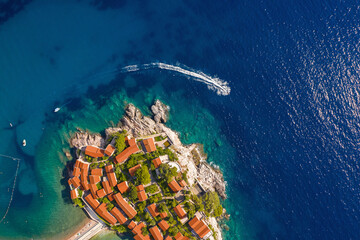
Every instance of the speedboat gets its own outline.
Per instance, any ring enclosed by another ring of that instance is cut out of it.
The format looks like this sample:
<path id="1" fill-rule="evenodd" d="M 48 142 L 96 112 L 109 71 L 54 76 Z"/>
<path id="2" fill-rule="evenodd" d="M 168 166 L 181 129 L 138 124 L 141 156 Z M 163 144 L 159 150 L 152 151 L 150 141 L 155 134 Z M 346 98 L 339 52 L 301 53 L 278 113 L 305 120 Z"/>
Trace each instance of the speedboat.
<path id="1" fill-rule="evenodd" d="M 60 111 L 61 108 L 57 107 L 58 108 L 55 108 L 54 112 L 56 112 Z"/>
<path id="2" fill-rule="evenodd" d="M 26 147 L 26 140 L 24 138 L 22 143 L 24 147 L 25 145 Z"/>

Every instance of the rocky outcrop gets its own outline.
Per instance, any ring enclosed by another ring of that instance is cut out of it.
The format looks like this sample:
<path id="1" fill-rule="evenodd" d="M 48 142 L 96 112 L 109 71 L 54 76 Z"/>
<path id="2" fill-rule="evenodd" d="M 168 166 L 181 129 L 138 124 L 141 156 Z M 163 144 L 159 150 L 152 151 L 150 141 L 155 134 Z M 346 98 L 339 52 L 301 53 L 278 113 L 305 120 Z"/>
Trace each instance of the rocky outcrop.
<path id="1" fill-rule="evenodd" d="M 154 120 L 156 123 L 160 123 L 161 122 L 166 123 L 168 119 L 170 107 L 166 105 L 161 102 L 160 100 L 156 100 L 154 105 L 152 106 L 151 107 L 151 111 L 153 112 L 154 116 Z"/>
<path id="2" fill-rule="evenodd" d="M 97 134 L 91 134 L 87 132 L 76 132 L 72 138 L 71 137 L 70 142 L 71 146 L 78 148 L 76 149 L 81 149 L 86 146 L 91 145 L 96 146 L 102 148 L 104 148 L 105 142 L 101 135 Z"/>

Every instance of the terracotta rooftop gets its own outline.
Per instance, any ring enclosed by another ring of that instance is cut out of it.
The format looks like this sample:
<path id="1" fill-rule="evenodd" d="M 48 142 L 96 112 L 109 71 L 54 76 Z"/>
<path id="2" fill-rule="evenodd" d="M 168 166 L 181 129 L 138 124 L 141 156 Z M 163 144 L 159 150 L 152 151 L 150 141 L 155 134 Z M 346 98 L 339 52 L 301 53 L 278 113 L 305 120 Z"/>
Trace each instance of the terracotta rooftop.
<path id="1" fill-rule="evenodd" d="M 73 176 L 78 177 L 80 176 L 80 172 L 81 172 L 80 168 L 76 167 L 74 167 L 73 174 Z"/>
<path id="2" fill-rule="evenodd" d="M 168 236 L 164 239 L 167 240 L 173 240 L 173 238 L 169 236 Z"/>
<path id="3" fill-rule="evenodd" d="M 163 236 L 158 227 L 156 226 L 153 227 L 149 229 L 149 230 L 152 236 L 155 240 L 163 240 Z"/>
<path id="4" fill-rule="evenodd" d="M 162 163 L 160 158 L 156 158 L 152 160 L 153 164 L 154 164 L 155 168 L 158 168 L 161 164 Z"/>
<path id="5" fill-rule="evenodd" d="M 110 212 L 117 220 L 120 224 L 124 224 L 127 220 L 127 218 L 121 213 L 117 207 L 114 207 Z"/>
<path id="6" fill-rule="evenodd" d="M 163 220 L 159 222 L 158 225 L 162 230 L 163 231 L 165 232 L 169 227 L 169 224 L 164 220 Z"/>
<path id="7" fill-rule="evenodd" d="M 103 181 L 102 184 L 103 188 L 104 188 L 107 195 L 113 192 L 112 187 L 111 189 L 110 185 L 108 181 Z"/>
<path id="8" fill-rule="evenodd" d="M 180 220 L 181 219 L 185 217 L 186 217 L 186 213 L 183 208 L 182 208 L 180 204 L 178 205 L 174 208 L 175 213 L 179 216 Z"/>
<path id="9" fill-rule="evenodd" d="M 150 236 L 149 235 L 143 236 L 142 234 L 138 234 L 134 236 L 134 240 L 150 240 Z"/>
<path id="10" fill-rule="evenodd" d="M 72 179 L 71 177 L 71 182 L 74 187 L 74 188 L 78 188 L 80 185 L 80 179 L 77 177 L 73 177 Z"/>
<path id="11" fill-rule="evenodd" d="M 139 151 L 139 149 L 137 145 L 135 145 L 137 144 L 133 145 L 127 148 L 115 157 L 116 164 L 117 163 L 121 163 L 125 161 L 130 155 Z"/>
<path id="12" fill-rule="evenodd" d="M 127 138 L 125 141 L 128 146 L 132 146 L 136 145 L 136 141 L 135 138 L 129 139 Z"/>
<path id="13" fill-rule="evenodd" d="M 113 216 L 108 212 L 106 208 L 106 204 L 104 203 L 102 203 L 95 211 L 104 219 L 112 225 L 114 225 L 118 222 L 117 221 L 114 216 Z"/>
<path id="14" fill-rule="evenodd" d="M 181 191 L 179 190 L 183 190 L 182 189 L 178 183 L 177 184 L 176 180 L 171 181 L 169 184 L 168 184 L 172 191 L 175 192 L 175 193 Z"/>
<path id="15" fill-rule="evenodd" d="M 136 171 L 141 167 L 141 164 L 139 164 L 129 169 L 129 172 L 131 176 L 134 176 Z"/>
<path id="16" fill-rule="evenodd" d="M 101 168 L 96 168 L 98 169 L 92 169 L 91 171 L 91 175 L 93 175 L 102 176 L 103 174 L 103 172 Z"/>
<path id="17" fill-rule="evenodd" d="M 189 221 L 189 225 L 197 235 L 201 238 L 203 238 L 210 233 L 211 233 L 211 231 L 208 227 L 202 220 L 200 221 L 196 215 L 192 220 Z"/>
<path id="18" fill-rule="evenodd" d="M 133 228 L 132 233 L 136 235 L 139 234 L 143 233 L 142 232 L 141 229 L 142 231 L 142 228 L 146 226 L 144 223 L 145 222 L 143 222 L 139 223 L 136 227 Z"/>
<path id="19" fill-rule="evenodd" d="M 95 199 L 93 198 L 91 194 L 90 194 L 86 196 L 85 199 L 88 204 L 95 210 L 99 205 L 99 202 Z"/>
<path id="20" fill-rule="evenodd" d="M 177 235 L 176 234 L 174 238 L 176 239 L 174 240 L 187 240 L 190 238 L 183 236 L 179 231 Z"/>
<path id="21" fill-rule="evenodd" d="M 113 167 L 110 163 L 110 165 L 107 165 L 105 168 L 108 180 L 110 182 L 110 186 L 113 187 L 115 187 L 117 183 L 116 176 L 113 169 Z"/>
<path id="22" fill-rule="evenodd" d="M 87 181 L 81 181 L 81 185 L 84 190 L 89 190 L 89 185 Z"/>
<path id="23" fill-rule="evenodd" d="M 107 196 L 110 201 L 114 201 L 113 194 L 112 192 L 111 194 L 110 194 Z"/>
<path id="24" fill-rule="evenodd" d="M 96 185 L 97 184 L 89 184 L 89 188 L 93 197 L 93 198 L 97 199 L 98 198 L 96 193 L 98 189 Z"/>
<path id="25" fill-rule="evenodd" d="M 125 200 L 120 193 L 118 193 L 114 195 L 114 199 L 115 199 L 117 203 L 120 207 L 125 213 L 128 217 L 130 219 L 132 219 L 137 213 L 135 209 L 128 203 Z"/>
<path id="26" fill-rule="evenodd" d="M 186 180 L 183 180 L 179 181 L 180 186 L 182 187 L 186 187 L 187 185 L 185 181 Z"/>
<path id="27" fill-rule="evenodd" d="M 78 197 L 78 193 L 76 189 L 74 189 L 70 191 L 71 199 L 74 199 Z"/>
<path id="28" fill-rule="evenodd" d="M 143 185 L 140 185 L 136 186 L 137 191 L 141 191 L 145 190 Z"/>
<path id="29" fill-rule="evenodd" d="M 101 149 L 97 147 L 93 146 L 87 146 L 85 150 L 85 154 L 87 155 L 95 158 L 102 157 L 104 156 L 104 150 Z"/>
<path id="30" fill-rule="evenodd" d="M 81 161 L 80 160 L 76 160 L 75 165 L 74 163 L 74 167 L 76 167 L 80 168 L 80 163 Z"/>
<path id="31" fill-rule="evenodd" d="M 106 196 L 105 190 L 103 188 L 99 190 L 96 192 L 96 193 L 99 198 L 102 198 Z"/>
<path id="32" fill-rule="evenodd" d="M 142 201 L 140 202 L 147 200 L 148 199 L 147 195 L 143 189 L 142 191 L 138 191 L 137 194 L 139 201 Z"/>
<path id="33" fill-rule="evenodd" d="M 158 211 L 158 210 L 155 203 L 152 204 L 148 206 L 147 207 L 148 210 L 152 216 L 153 218 L 154 216 L 154 218 L 160 214 Z"/>
<path id="34" fill-rule="evenodd" d="M 127 181 L 123 181 L 125 182 L 122 182 L 118 184 L 117 185 L 118 190 L 122 193 L 123 193 L 129 190 L 129 187 Z"/>
<path id="35" fill-rule="evenodd" d="M 161 218 L 163 219 L 167 217 L 167 212 L 161 212 L 160 215 Z"/>
<path id="36" fill-rule="evenodd" d="M 153 138 L 147 138 L 149 139 L 145 139 L 144 138 L 143 143 L 145 147 L 147 152 L 152 152 L 156 150 L 156 149 Z"/>
<path id="37" fill-rule="evenodd" d="M 130 230 L 134 228 L 136 225 L 137 224 L 133 221 L 131 221 L 128 225 L 128 227 Z"/>
<path id="38" fill-rule="evenodd" d="M 115 147 L 110 144 L 106 147 L 105 152 L 105 153 L 107 156 L 111 156 L 115 151 Z"/>
<path id="39" fill-rule="evenodd" d="M 95 184 L 99 182 L 100 182 L 100 176 L 94 175 L 90 175 L 89 178 L 91 184 Z"/>

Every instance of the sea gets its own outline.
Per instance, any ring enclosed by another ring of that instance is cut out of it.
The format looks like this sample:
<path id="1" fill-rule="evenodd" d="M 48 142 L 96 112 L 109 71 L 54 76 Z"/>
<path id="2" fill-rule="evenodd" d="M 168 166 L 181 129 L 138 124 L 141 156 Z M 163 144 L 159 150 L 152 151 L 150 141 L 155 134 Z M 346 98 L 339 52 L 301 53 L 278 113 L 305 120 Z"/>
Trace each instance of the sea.
<path id="1" fill-rule="evenodd" d="M 360 239 L 360 20 L 360 2 L 353 0 L 198 0 L 151 0 L 147 1 L 107 0 L 0 0 L 0 219 L 0 239 L 63 239 L 84 223 L 86 216 L 82 210 L 72 206 L 67 186 L 66 169 L 69 159 L 64 155 L 69 149 L 68 140 L 77 128 L 103 133 L 105 128 L 116 125 L 123 114 L 125 105 L 132 102 L 146 115 L 151 116 L 150 107 L 158 98 L 170 107 L 170 118 L 166 125 L 177 131 L 184 144 L 202 143 L 210 163 L 223 171 L 227 187 L 228 198 L 222 202 L 230 216 L 230 220 L 222 222 L 224 240 L 260 239 Z M 114 234 L 103 233 L 94 239 L 121 239 Z M 26 146 L 21 145 L 26 138 Z"/>

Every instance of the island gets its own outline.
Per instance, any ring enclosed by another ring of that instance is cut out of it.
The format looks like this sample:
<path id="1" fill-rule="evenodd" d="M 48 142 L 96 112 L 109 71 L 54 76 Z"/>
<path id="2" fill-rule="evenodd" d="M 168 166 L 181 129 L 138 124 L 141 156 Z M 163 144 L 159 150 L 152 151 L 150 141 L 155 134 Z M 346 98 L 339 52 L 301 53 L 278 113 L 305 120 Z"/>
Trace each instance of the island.
<path id="1" fill-rule="evenodd" d="M 74 205 L 83 209 L 92 221 L 86 228 L 74 235 L 72 239 L 88 239 L 103 229 L 115 231 L 120 235 L 127 232 L 133 234 L 135 240 L 171 240 L 201 239 L 222 240 L 222 234 L 218 219 L 229 218 L 221 204 L 221 199 L 226 199 L 225 182 L 221 171 L 206 162 L 207 157 L 201 144 L 182 145 L 178 133 L 164 125 L 168 121 L 169 107 L 157 99 L 151 107 L 152 117 L 144 116 L 139 109 L 132 104 L 126 106 L 124 115 L 116 127 L 107 128 L 102 135 L 90 133 L 79 129 L 73 135 L 70 141 L 75 161 L 71 162 L 68 168 L 68 184 L 70 188 L 70 195 Z"/>

